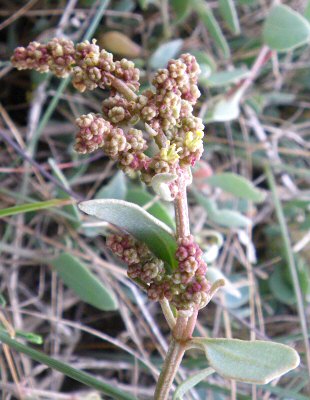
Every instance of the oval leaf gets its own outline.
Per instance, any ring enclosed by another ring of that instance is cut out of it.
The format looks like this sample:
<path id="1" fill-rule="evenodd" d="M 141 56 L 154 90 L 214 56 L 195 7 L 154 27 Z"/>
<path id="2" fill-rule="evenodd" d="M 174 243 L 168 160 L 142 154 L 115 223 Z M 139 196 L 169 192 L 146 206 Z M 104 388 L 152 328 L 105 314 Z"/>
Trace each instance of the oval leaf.
<path id="1" fill-rule="evenodd" d="M 89 270 L 85 265 L 80 262 L 77 258 L 68 253 L 62 253 L 61 255 L 49 262 L 56 270 L 66 285 L 71 289 L 85 302 L 101 310 L 106 311 L 116 310 L 118 307 L 116 299 L 110 291 L 106 288 L 103 285 Z"/>
<path id="2" fill-rule="evenodd" d="M 179 385 L 174 393 L 173 398 L 173 400 L 175 400 L 182 399 L 184 394 L 188 391 L 194 387 L 200 382 L 210 375 L 215 372 L 213 368 L 206 368 L 191 376 Z"/>
<path id="3" fill-rule="evenodd" d="M 126 57 L 134 58 L 138 57 L 141 53 L 141 47 L 130 39 L 127 35 L 118 31 L 110 31 L 101 35 L 99 39 L 99 45 L 106 50 L 119 55 Z"/>
<path id="4" fill-rule="evenodd" d="M 208 219 L 213 222 L 221 226 L 231 228 L 243 228 L 247 227 L 251 225 L 251 220 L 237 211 L 232 210 L 228 209 L 218 209 L 217 204 L 212 200 L 207 198 L 197 191 L 192 189 L 192 191 L 196 198 L 198 202 L 204 207 L 208 214 Z"/>
<path id="5" fill-rule="evenodd" d="M 79 204 L 79 208 L 86 213 L 96 217 L 112 224 L 127 232 L 133 236 L 138 240 L 144 242 L 148 247 L 156 256 L 164 261 L 173 268 L 177 266 L 177 262 L 175 258 L 175 253 L 177 247 L 173 232 L 169 227 L 135 204 L 120 200 L 108 199 L 106 200 L 92 200 L 83 202 Z"/>
<path id="6" fill-rule="evenodd" d="M 310 25 L 306 18 L 305 18 L 289 7 L 284 5 L 278 5 L 273 7 L 265 22 L 263 33 L 264 42 L 272 49 L 281 52 L 288 51 L 305 44 L 310 41 Z"/>
<path id="7" fill-rule="evenodd" d="M 176 39 L 160 45 L 150 58 L 149 62 L 150 66 L 154 69 L 162 68 L 165 67 L 169 60 L 175 57 L 179 52 L 180 51 L 183 44 L 183 40 L 181 39 Z"/>
<path id="8" fill-rule="evenodd" d="M 219 339 L 200 338 L 193 339 L 193 343 L 198 345 L 204 349 L 207 358 L 212 368 L 225 378 L 255 384 L 265 384 L 274 379 L 279 377 L 298 366 L 300 361 L 298 353 L 292 347 L 277 343 L 265 341 L 246 341 L 235 339 Z"/>
<path id="9" fill-rule="evenodd" d="M 231 172 L 226 172 L 218 174 L 212 176 L 207 179 L 207 183 L 214 187 L 218 187 L 225 191 L 230 193 L 237 197 L 244 198 L 253 202 L 258 203 L 264 201 L 265 197 L 264 193 L 257 189 L 252 183 L 252 182 L 241 176 Z"/>

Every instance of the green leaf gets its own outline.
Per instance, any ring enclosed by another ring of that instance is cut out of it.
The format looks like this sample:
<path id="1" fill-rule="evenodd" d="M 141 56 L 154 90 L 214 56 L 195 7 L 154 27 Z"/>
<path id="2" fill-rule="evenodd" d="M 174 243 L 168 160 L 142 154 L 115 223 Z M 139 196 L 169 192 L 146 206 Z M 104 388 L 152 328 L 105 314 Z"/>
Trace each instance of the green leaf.
<path id="1" fill-rule="evenodd" d="M 198 78 L 201 85 L 207 85 L 207 81 L 210 75 L 215 72 L 217 68 L 216 64 L 214 60 L 210 55 L 205 52 L 201 51 L 193 50 L 190 54 L 194 55 L 200 67 L 201 73 L 200 73 Z"/>
<path id="2" fill-rule="evenodd" d="M 263 37 L 265 44 L 269 46 L 272 49 L 281 52 L 285 52 L 296 48 L 310 42 L 310 25 L 306 18 L 305 18 L 289 7 L 284 5 L 277 5 L 272 8 L 266 19 L 263 30 Z"/>
<path id="3" fill-rule="evenodd" d="M 236 83 L 238 82 L 249 75 L 249 70 L 244 68 L 237 68 L 229 71 L 225 71 L 217 72 L 212 74 L 206 79 L 205 80 L 206 85 L 212 87 L 217 87 L 226 86 L 232 83 Z"/>
<path id="4" fill-rule="evenodd" d="M 219 0 L 219 10 L 229 29 L 232 33 L 236 35 L 240 34 L 240 26 L 236 9 L 235 5 L 233 0 Z"/>
<path id="5" fill-rule="evenodd" d="M 150 58 L 149 63 L 150 67 L 154 69 L 162 68 L 166 66 L 169 60 L 175 57 L 180 51 L 183 44 L 183 40 L 181 39 L 177 39 L 170 41 L 163 44 L 159 46 Z"/>
<path id="6" fill-rule="evenodd" d="M 116 174 L 109 182 L 108 184 L 103 186 L 96 194 L 95 198 L 98 199 L 111 198 L 115 199 L 124 200 L 126 197 L 127 190 L 125 174 L 121 171 L 120 171 L 116 173 Z"/>
<path id="7" fill-rule="evenodd" d="M 135 204 L 120 200 L 109 199 L 105 200 L 92 200 L 83 202 L 79 204 L 79 208 L 86 213 L 108 222 L 116 226 L 120 229 L 127 232 L 133 236 L 138 240 L 144 242 L 148 247 L 156 256 L 164 261 L 173 268 L 177 267 L 177 262 L 175 258 L 175 253 L 177 247 L 173 232 L 169 227 Z"/>
<path id="8" fill-rule="evenodd" d="M 50 261 L 50 263 L 56 270 L 66 285 L 70 288 L 85 302 L 101 310 L 106 311 L 116 310 L 118 307 L 115 296 L 98 280 L 80 260 L 68 253 L 64 252 L 56 258 Z"/>
<path id="9" fill-rule="evenodd" d="M 265 198 L 265 194 L 254 186 L 252 182 L 245 178 L 241 176 L 231 172 L 226 172 L 217 174 L 210 177 L 206 180 L 209 185 L 220 188 L 225 191 L 230 193 L 237 197 L 243 198 L 254 202 L 259 203 L 263 202 Z"/>
<path id="10" fill-rule="evenodd" d="M 223 97 L 212 106 L 211 107 L 209 112 L 206 117 L 206 122 L 224 122 L 231 121 L 238 118 L 240 114 L 240 102 L 243 95 L 243 90 L 241 89 L 233 95 L 228 97 Z"/>
<path id="11" fill-rule="evenodd" d="M 288 305 L 292 305 L 296 303 L 296 298 L 292 286 L 287 283 L 284 278 L 284 272 L 279 264 L 268 280 L 269 287 L 275 298 L 281 302 Z"/>
<path id="12" fill-rule="evenodd" d="M 218 23 L 215 18 L 207 2 L 200 0 L 195 0 L 193 6 L 199 17 L 206 27 L 210 34 L 214 40 L 217 47 L 222 53 L 225 59 L 230 58 L 230 50 L 227 42 Z"/>
<path id="13" fill-rule="evenodd" d="M 184 394 L 188 391 L 194 387 L 200 382 L 210 375 L 215 372 L 213 368 L 206 368 L 194 374 L 188 378 L 178 386 L 174 393 L 173 398 L 173 400 L 175 400 L 182 399 Z"/>
<path id="14" fill-rule="evenodd" d="M 310 23 L 310 0 L 308 0 L 307 3 L 304 14 L 304 16 Z"/>
<path id="15" fill-rule="evenodd" d="M 66 206 L 65 205 L 64 209 L 69 215 L 73 217 L 73 220 L 70 220 L 71 225 L 76 229 L 81 225 L 80 217 L 80 213 L 78 211 L 76 204 L 70 204 Z M 54 175 L 65 188 L 70 189 L 69 183 L 68 182 L 66 178 L 56 163 L 55 160 L 50 158 L 48 161 L 49 165 L 50 165 Z M 60 188 L 57 188 L 57 197 L 65 199 L 71 199 L 71 198 L 65 191 Z"/>
<path id="16" fill-rule="evenodd" d="M 16 206 L 3 209 L 0 210 L 0 218 L 1 218 L 22 213 L 24 213 L 55 207 L 62 207 L 68 204 L 70 201 L 62 199 L 54 199 L 52 200 L 23 204 Z"/>
<path id="17" fill-rule="evenodd" d="M 176 23 L 178 23 L 182 21 L 186 18 L 189 13 L 191 9 L 191 0 L 171 0 L 171 5 L 176 15 Z"/>
<path id="18" fill-rule="evenodd" d="M 173 219 L 168 211 L 166 206 L 160 201 L 154 202 L 154 196 L 153 196 L 143 188 L 138 187 L 136 188 L 129 189 L 126 198 L 127 201 L 134 203 L 142 207 L 148 204 L 152 204 L 147 208 L 147 212 L 167 225 L 175 231 L 175 223 Z"/>
<path id="19" fill-rule="evenodd" d="M 293 348 L 279 343 L 264 341 L 246 341 L 235 339 L 228 339 L 194 338 L 192 342 L 204 350 L 207 358 L 212 368 L 225 378 L 255 384 L 264 384 L 268 383 L 272 380 L 279 377 L 298 366 L 300 361 L 298 353 Z"/>
<path id="20" fill-rule="evenodd" d="M 198 202 L 204 207 L 208 214 L 208 219 L 212 222 L 224 227 L 233 228 L 243 228 L 247 227 L 251 225 L 251 220 L 238 212 L 233 210 L 227 209 L 219 209 L 216 203 L 212 200 L 208 199 L 196 190 L 191 189 Z"/>
<path id="21" fill-rule="evenodd" d="M 112 385 L 102 382 L 89 374 L 74 368 L 65 363 L 52 358 L 43 353 L 33 349 L 13 339 L 6 333 L 0 330 L 0 341 L 6 344 L 13 349 L 29 356 L 34 360 L 62 373 L 71 378 L 103 393 L 117 400 L 136 400 L 135 396 L 118 389 L 116 384 Z"/>
<path id="22" fill-rule="evenodd" d="M 27 340 L 29 342 L 35 344 L 40 345 L 43 343 L 43 339 L 42 336 L 31 332 L 27 332 L 19 330 L 16 330 L 15 332 L 16 336 Z"/>

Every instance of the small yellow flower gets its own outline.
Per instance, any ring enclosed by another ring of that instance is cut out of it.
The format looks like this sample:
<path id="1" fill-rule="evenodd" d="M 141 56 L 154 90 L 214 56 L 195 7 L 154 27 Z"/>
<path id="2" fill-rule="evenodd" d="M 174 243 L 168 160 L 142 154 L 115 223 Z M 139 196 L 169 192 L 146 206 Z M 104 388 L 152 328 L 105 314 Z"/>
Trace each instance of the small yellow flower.
<path id="1" fill-rule="evenodd" d="M 181 150 L 181 148 L 176 149 L 176 144 L 170 144 L 170 143 L 169 139 L 166 144 L 166 147 L 161 149 L 160 154 L 160 159 L 169 163 L 175 163 L 179 158 L 179 154 L 178 154 Z"/>
<path id="2" fill-rule="evenodd" d="M 185 146 L 189 151 L 194 152 L 202 146 L 202 139 L 204 135 L 203 131 L 199 130 L 197 130 L 194 135 L 194 133 L 192 131 L 186 132 L 184 143 Z"/>

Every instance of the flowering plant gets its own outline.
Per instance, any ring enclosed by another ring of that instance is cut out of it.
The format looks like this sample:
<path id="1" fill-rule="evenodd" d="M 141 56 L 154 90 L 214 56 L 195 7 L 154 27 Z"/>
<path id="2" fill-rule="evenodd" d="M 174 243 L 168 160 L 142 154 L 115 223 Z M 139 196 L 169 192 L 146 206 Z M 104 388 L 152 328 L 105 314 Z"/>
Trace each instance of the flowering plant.
<path id="1" fill-rule="evenodd" d="M 157 385 L 154 398 L 164 400 L 168 398 L 175 376 L 186 350 L 197 349 L 205 351 L 210 366 L 205 375 L 216 372 L 228 378 L 254 383 L 266 383 L 296 367 L 299 362 L 298 354 L 290 347 L 275 343 L 260 341 L 248 342 L 235 339 L 217 339 L 192 337 L 199 310 L 208 304 L 216 292 L 225 283 L 221 278 L 212 284 L 206 278 L 207 265 L 202 258 L 202 251 L 190 233 L 186 189 L 191 182 L 191 170 L 203 153 L 204 126 L 201 119 L 193 115 L 194 107 L 200 94 L 197 84 L 200 69 L 195 57 L 189 54 L 182 54 L 179 59 L 169 61 L 167 67 L 156 72 L 152 81 L 153 87 L 139 94 L 139 71 L 132 62 L 125 59 L 114 61 L 113 55 L 98 46 L 95 40 L 75 44 L 67 39 L 54 39 L 45 44 L 33 42 L 26 47 L 17 47 L 11 60 L 17 69 L 33 69 L 39 72 L 50 72 L 61 78 L 72 76 L 73 86 L 80 92 L 97 88 L 110 89 L 110 96 L 102 102 L 102 114 L 89 113 L 76 119 L 77 131 L 75 150 L 79 153 L 88 154 L 101 148 L 109 158 L 118 163 L 119 168 L 132 177 L 138 177 L 146 184 L 152 186 L 156 193 L 165 200 L 174 202 L 176 225 L 176 232 L 171 232 L 162 222 L 144 215 L 146 222 L 137 227 L 133 216 L 140 212 L 132 204 L 120 201 L 107 204 L 97 199 L 80 203 L 81 210 L 98 217 L 104 216 L 105 220 L 120 227 L 120 232 L 107 237 L 107 247 L 127 265 L 128 277 L 143 289 L 151 301 L 159 301 L 172 334 L 170 345 Z M 110 206 L 110 215 L 103 211 Z"/>

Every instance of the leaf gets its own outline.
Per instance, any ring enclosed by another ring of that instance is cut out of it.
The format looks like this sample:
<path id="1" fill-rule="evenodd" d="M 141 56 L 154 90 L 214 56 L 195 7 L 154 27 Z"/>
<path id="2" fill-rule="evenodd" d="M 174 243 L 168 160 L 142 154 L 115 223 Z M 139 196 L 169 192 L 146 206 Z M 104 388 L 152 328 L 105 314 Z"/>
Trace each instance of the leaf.
<path id="1" fill-rule="evenodd" d="M 55 207 L 62 207 L 64 206 L 72 203 L 72 200 L 56 199 L 51 200 L 24 204 L 23 204 L 16 206 L 3 209 L 0 210 L 0 218 L 1 218 L 22 213 L 24 213 Z"/>
<path id="2" fill-rule="evenodd" d="M 208 267 L 206 274 L 207 279 L 212 283 L 216 282 L 218 280 L 223 279 L 225 282 L 225 286 L 223 286 L 222 291 L 223 291 L 239 299 L 241 298 L 241 294 L 239 290 L 234 286 L 222 272 L 222 271 L 217 268 L 213 267 Z"/>
<path id="3" fill-rule="evenodd" d="M 243 93 L 242 88 L 233 95 L 228 97 L 224 97 L 219 100 L 213 107 L 207 115 L 206 122 L 224 122 L 231 121 L 239 117 L 240 113 L 240 101 L 242 97 Z"/>
<path id="4" fill-rule="evenodd" d="M 70 204 L 66 206 L 65 205 L 64 209 L 69 215 L 73 217 L 73 220 L 70 221 L 71 225 L 76 229 L 81 225 L 80 217 L 80 213 L 78 211 L 76 204 Z M 55 160 L 50 158 L 48 161 L 49 165 L 50 165 L 54 175 L 65 188 L 70 189 L 69 183 L 68 182 L 66 178 L 56 163 Z M 71 199 L 71 198 L 65 191 L 60 188 L 57 188 L 57 197 L 59 197 L 65 199 Z"/>
<path id="5" fill-rule="evenodd" d="M 307 43 L 310 41 L 310 25 L 308 20 L 289 7 L 281 4 L 272 8 L 266 19 L 263 30 L 263 37 L 265 44 L 269 46 L 272 49 L 281 52 L 285 52 L 294 49 Z"/>
<path id="6" fill-rule="evenodd" d="M 210 34 L 214 40 L 217 47 L 222 53 L 225 59 L 230 58 L 230 50 L 227 42 L 222 32 L 220 27 L 213 14 L 207 2 L 200 0 L 194 0 L 193 6 L 199 17 L 206 27 Z"/>
<path id="7" fill-rule="evenodd" d="M 219 0 L 219 10 L 229 29 L 232 33 L 236 35 L 240 34 L 240 26 L 238 17 L 235 5 L 233 0 Z"/>
<path id="8" fill-rule="evenodd" d="M 200 73 L 198 79 L 200 84 L 203 85 L 207 85 L 207 80 L 211 74 L 215 72 L 217 67 L 215 62 L 211 56 L 205 52 L 201 51 L 193 50 L 190 54 L 194 55 L 200 67 L 201 72 Z"/>
<path id="9" fill-rule="evenodd" d="M 116 226 L 120 229 L 127 232 L 133 236 L 138 240 L 144 242 L 148 247 L 156 256 L 164 261 L 173 268 L 177 267 L 177 262 L 175 258 L 175 253 L 177 247 L 173 232 L 169 227 L 135 204 L 120 200 L 108 199 L 106 200 L 91 200 L 80 203 L 79 208 L 86 213 L 108 222 Z"/>
<path id="10" fill-rule="evenodd" d="M 213 368 L 206 368 L 192 375 L 179 385 L 175 391 L 173 396 L 173 400 L 183 399 L 182 398 L 182 396 L 188 391 L 194 387 L 200 382 L 210 375 L 215 372 Z"/>
<path id="11" fill-rule="evenodd" d="M 151 185 L 155 193 L 163 200 L 168 202 L 173 201 L 174 197 L 171 194 L 170 187 L 169 189 L 169 184 L 177 179 L 177 175 L 176 174 L 166 173 L 159 173 L 154 176 L 151 181 Z"/>
<path id="12" fill-rule="evenodd" d="M 125 34 L 118 31 L 110 31 L 106 32 L 99 37 L 99 46 L 113 53 L 118 54 L 121 56 L 133 58 L 139 57 L 141 53 L 141 48 L 138 44 L 134 42 Z"/>
<path id="13" fill-rule="evenodd" d="M 249 75 L 249 70 L 244 68 L 236 68 L 234 69 L 229 71 L 225 71 L 217 72 L 212 74 L 206 79 L 205 80 L 206 85 L 212 87 L 217 87 L 226 86 L 229 84 L 238 82 Z"/>
<path id="14" fill-rule="evenodd" d="M 194 338 L 192 342 L 204 349 L 207 358 L 212 368 L 225 378 L 255 384 L 264 384 L 268 383 L 272 380 L 279 377 L 298 366 L 300 361 L 298 353 L 293 348 L 279 343 L 264 341 L 246 341 L 235 339 L 228 339 Z"/>
<path id="15" fill-rule="evenodd" d="M 212 200 L 208 199 L 196 190 L 191 189 L 196 198 L 199 203 L 204 207 L 208 214 L 208 219 L 213 222 L 221 226 L 232 228 L 243 228 L 247 227 L 251 225 L 251 220 L 238 212 L 228 209 L 219 209 L 216 203 Z"/>
<path id="16" fill-rule="evenodd" d="M 50 357 L 43 353 L 33 349 L 31 347 L 24 345 L 16 340 L 11 338 L 8 334 L 0 330 L 0 341 L 6 344 L 13 349 L 29 356 L 34 360 L 62 373 L 67 376 L 73 379 L 97 390 L 117 400 L 136 400 L 135 396 L 118 389 L 117 385 L 110 385 L 99 380 L 89 374 L 74 368 L 67 364 Z"/>
<path id="17" fill-rule="evenodd" d="M 121 171 L 120 171 L 116 173 L 116 174 L 109 182 L 108 184 L 103 186 L 96 194 L 95 198 L 98 199 L 111 198 L 115 199 L 124 200 L 126 197 L 127 190 L 125 174 Z"/>
<path id="18" fill-rule="evenodd" d="M 265 194 L 254 186 L 252 182 L 245 178 L 241 176 L 231 172 L 225 172 L 214 175 L 210 177 L 206 180 L 209 185 L 220 188 L 225 191 L 230 193 L 237 197 L 243 198 L 254 202 L 259 203 L 263 202 L 265 198 Z"/>
<path id="19" fill-rule="evenodd" d="M 310 22 L 310 0 L 308 0 L 307 3 L 304 13 L 304 17 Z"/>
<path id="20" fill-rule="evenodd" d="M 171 5 L 176 15 L 176 23 L 182 22 L 187 16 L 189 13 L 191 9 L 191 0 L 171 0 Z"/>
<path id="21" fill-rule="evenodd" d="M 281 302 L 288 305 L 292 305 L 296 303 L 296 299 L 295 294 L 291 285 L 290 285 L 285 281 L 283 272 L 284 272 L 281 267 L 281 265 L 279 265 L 271 275 L 269 279 L 268 280 L 269 287 L 272 293 L 275 298 L 276 299 Z"/>
<path id="22" fill-rule="evenodd" d="M 31 343 L 38 344 L 36 345 L 40 345 L 43 343 L 43 339 L 42 336 L 31 332 L 27 332 L 19 330 L 17 330 L 15 331 L 16 337 L 19 337 L 25 339 Z"/>
<path id="23" fill-rule="evenodd" d="M 118 307 L 115 296 L 100 282 L 96 276 L 92 274 L 88 268 L 75 257 L 68 253 L 64 252 L 54 259 L 49 262 L 56 270 L 66 285 L 71 289 L 85 302 L 103 311 L 109 311 L 116 310 Z"/>
<path id="24" fill-rule="evenodd" d="M 126 198 L 127 201 L 131 202 L 143 207 L 147 204 L 153 203 L 147 209 L 146 211 L 167 225 L 174 230 L 175 228 L 175 223 L 173 219 L 168 211 L 166 206 L 160 201 L 154 202 L 154 197 L 148 192 L 145 189 L 137 187 L 138 188 L 133 188 L 128 191 Z"/>
<path id="25" fill-rule="evenodd" d="M 169 60 L 175 57 L 180 51 L 183 44 L 183 40 L 181 39 L 177 39 L 165 43 L 159 46 L 156 50 L 151 56 L 149 61 L 149 65 L 154 69 L 162 68 L 166 66 Z"/>

